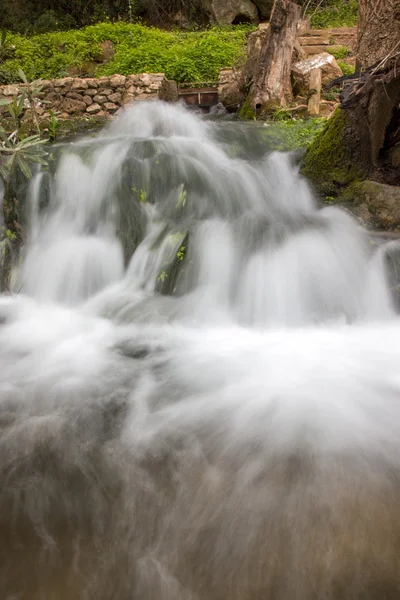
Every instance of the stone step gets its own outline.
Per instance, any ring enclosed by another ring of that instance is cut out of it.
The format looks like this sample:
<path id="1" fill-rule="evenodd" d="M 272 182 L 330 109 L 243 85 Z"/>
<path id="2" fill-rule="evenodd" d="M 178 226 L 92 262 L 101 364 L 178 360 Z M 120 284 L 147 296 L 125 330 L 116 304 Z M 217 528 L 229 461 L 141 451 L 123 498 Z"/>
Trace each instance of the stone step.
<path id="1" fill-rule="evenodd" d="M 316 45 L 314 46 L 301 46 L 303 51 L 308 55 L 317 54 L 324 52 L 326 52 L 329 47 L 324 45 Z"/>
<path id="2" fill-rule="evenodd" d="M 299 39 L 300 45 L 304 46 L 321 45 L 329 45 L 330 43 L 329 37 L 315 36 L 301 36 L 297 39 Z"/>

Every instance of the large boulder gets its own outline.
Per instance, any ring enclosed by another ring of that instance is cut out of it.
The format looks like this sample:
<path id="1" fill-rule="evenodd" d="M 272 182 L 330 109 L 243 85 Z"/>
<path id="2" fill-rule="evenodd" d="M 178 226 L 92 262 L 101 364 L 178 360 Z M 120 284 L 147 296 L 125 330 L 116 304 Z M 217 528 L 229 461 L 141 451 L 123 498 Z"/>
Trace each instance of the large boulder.
<path id="1" fill-rule="evenodd" d="M 261 20 L 265 20 L 269 19 L 272 9 L 274 1 L 275 0 L 253 0 L 259 12 L 259 17 L 260 15 Z"/>
<path id="2" fill-rule="evenodd" d="M 219 25 L 225 25 L 234 23 L 249 22 L 256 24 L 259 20 L 259 15 L 256 5 L 250 0 L 210 0 L 209 10 L 210 10 L 211 19 Z"/>
<path id="3" fill-rule="evenodd" d="M 367 181 L 357 182 L 350 185 L 345 192 L 343 199 L 351 202 L 354 207 L 354 212 L 361 217 L 361 219 L 379 229 L 396 229 L 400 228 L 400 187 L 379 183 L 374 181 L 366 180 Z"/>
<path id="4" fill-rule="evenodd" d="M 303 94 L 308 92 L 309 88 L 310 73 L 313 69 L 320 68 L 322 72 L 322 84 L 326 85 L 334 79 L 342 76 L 343 73 L 336 60 L 332 55 L 326 52 L 322 52 L 311 57 L 294 63 L 291 70 L 295 94 Z"/>

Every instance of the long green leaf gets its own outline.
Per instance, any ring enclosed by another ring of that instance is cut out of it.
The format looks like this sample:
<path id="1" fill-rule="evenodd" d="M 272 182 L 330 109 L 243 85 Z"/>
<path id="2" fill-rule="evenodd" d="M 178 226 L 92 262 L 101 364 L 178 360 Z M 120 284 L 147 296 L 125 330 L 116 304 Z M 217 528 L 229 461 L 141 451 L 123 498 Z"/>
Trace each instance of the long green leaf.
<path id="1" fill-rule="evenodd" d="M 20 78 L 24 83 L 28 84 L 28 81 L 26 76 L 23 70 L 21 69 L 19 69 L 18 72 L 18 74 Z"/>
<path id="2" fill-rule="evenodd" d="M 12 101 L 11 99 L 7 98 L 2 98 L 4 99 L 0 99 L 0 106 L 5 106 L 11 103 Z"/>
<path id="3" fill-rule="evenodd" d="M 44 166 L 48 166 L 48 164 L 47 160 L 40 156 L 29 155 L 29 159 L 31 163 L 32 162 L 40 164 Z"/>
<path id="4" fill-rule="evenodd" d="M 22 172 L 28 180 L 32 177 L 32 173 L 27 163 L 23 157 L 19 154 L 17 156 L 17 162 Z"/>
<path id="5" fill-rule="evenodd" d="M 8 170 L 6 165 L 0 164 L 0 174 L 5 181 L 7 181 L 10 175 L 9 170 Z"/>

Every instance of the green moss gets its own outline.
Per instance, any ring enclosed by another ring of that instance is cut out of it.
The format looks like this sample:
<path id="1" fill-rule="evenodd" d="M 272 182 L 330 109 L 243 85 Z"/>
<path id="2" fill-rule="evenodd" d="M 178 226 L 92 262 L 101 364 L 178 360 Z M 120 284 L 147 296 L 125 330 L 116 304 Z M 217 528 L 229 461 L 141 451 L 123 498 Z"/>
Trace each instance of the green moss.
<path id="1" fill-rule="evenodd" d="M 337 195 L 337 188 L 348 184 L 353 181 L 362 177 L 362 173 L 358 167 L 353 165 L 349 147 L 346 142 L 345 135 L 347 121 L 345 111 L 338 108 L 332 116 L 327 122 L 325 127 L 310 146 L 307 151 L 303 161 L 302 172 L 314 182 L 319 189 L 329 196 Z"/>
<path id="2" fill-rule="evenodd" d="M 239 118 L 243 120 L 254 120 L 256 117 L 256 112 L 251 106 L 251 104 L 250 95 L 248 95 L 245 101 L 240 110 L 239 114 Z"/>

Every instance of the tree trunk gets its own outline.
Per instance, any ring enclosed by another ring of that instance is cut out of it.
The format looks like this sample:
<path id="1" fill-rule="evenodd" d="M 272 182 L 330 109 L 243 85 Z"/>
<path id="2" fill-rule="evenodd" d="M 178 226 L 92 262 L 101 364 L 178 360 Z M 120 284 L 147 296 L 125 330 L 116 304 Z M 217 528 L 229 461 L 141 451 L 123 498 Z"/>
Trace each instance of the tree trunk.
<path id="1" fill-rule="evenodd" d="M 359 15 L 357 49 L 357 70 L 368 67 L 383 59 L 389 54 L 393 53 L 396 49 L 400 49 L 400 4 L 398 0 L 359 0 Z"/>
<path id="2" fill-rule="evenodd" d="M 266 112 L 276 106 L 287 106 L 293 99 L 291 81 L 291 65 L 294 46 L 296 41 L 297 29 L 301 14 L 300 6 L 289 0 L 275 0 L 268 32 L 261 50 L 259 59 L 250 93 L 250 99 L 251 107 L 257 111 Z"/>

